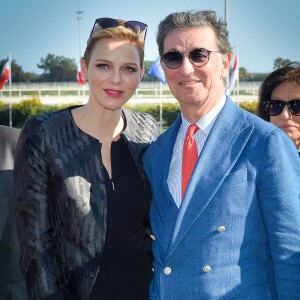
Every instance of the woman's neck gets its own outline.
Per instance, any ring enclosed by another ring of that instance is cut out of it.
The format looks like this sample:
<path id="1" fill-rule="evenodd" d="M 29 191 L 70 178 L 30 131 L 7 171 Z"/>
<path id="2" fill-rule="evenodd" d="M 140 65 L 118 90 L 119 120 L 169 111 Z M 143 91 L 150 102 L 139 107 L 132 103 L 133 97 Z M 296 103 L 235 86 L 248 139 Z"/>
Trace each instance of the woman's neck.
<path id="1" fill-rule="evenodd" d="M 82 130 L 92 136 L 98 139 L 101 143 L 106 142 L 110 142 L 119 138 L 120 133 L 123 131 L 124 125 L 124 121 L 122 115 L 122 109 L 116 110 L 115 111 L 104 109 L 95 109 L 87 104 L 75 109 L 71 111 L 74 118 L 76 125 Z"/>

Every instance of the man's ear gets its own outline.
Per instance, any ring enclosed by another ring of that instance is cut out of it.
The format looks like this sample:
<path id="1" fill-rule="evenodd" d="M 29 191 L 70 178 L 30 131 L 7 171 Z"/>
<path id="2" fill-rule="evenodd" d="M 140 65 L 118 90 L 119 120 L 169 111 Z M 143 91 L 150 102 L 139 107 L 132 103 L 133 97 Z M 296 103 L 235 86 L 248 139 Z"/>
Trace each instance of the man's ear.
<path id="1" fill-rule="evenodd" d="M 222 78 L 227 78 L 229 74 L 230 69 L 230 65 L 232 58 L 232 53 L 228 53 L 223 55 L 223 67 L 221 72 Z"/>

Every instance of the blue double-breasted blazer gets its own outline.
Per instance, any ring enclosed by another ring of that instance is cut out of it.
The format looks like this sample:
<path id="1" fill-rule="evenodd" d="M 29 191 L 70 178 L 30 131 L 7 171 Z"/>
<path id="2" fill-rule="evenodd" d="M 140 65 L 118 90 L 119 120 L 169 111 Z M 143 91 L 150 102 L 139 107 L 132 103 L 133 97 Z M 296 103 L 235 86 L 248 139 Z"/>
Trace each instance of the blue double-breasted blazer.
<path id="1" fill-rule="evenodd" d="M 150 298 L 155 300 L 228 299 L 259 300 L 278 299 L 287 300 L 300 298 L 300 162 L 295 146 L 283 132 L 274 126 L 243 110 L 228 98 L 217 119 L 199 157 L 180 208 L 176 206 L 168 187 L 167 180 L 174 145 L 181 122 L 181 117 L 147 149 L 144 158 L 144 165 L 150 181 L 153 197 L 151 212 L 151 221 L 154 238 L 153 244 L 154 258 L 154 277 L 150 290 Z"/>

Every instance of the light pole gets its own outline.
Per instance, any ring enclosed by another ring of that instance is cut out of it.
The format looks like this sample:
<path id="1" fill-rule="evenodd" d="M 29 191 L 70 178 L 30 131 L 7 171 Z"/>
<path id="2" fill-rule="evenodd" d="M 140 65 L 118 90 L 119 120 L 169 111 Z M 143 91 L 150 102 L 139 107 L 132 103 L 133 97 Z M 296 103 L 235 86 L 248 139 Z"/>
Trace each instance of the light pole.
<path id="1" fill-rule="evenodd" d="M 225 0 L 225 23 L 227 27 L 228 30 L 228 0 Z"/>
<path id="2" fill-rule="evenodd" d="M 80 10 L 80 0 L 78 0 L 78 9 L 76 13 L 77 14 L 78 26 L 79 42 L 79 59 L 80 59 L 82 55 L 81 52 L 81 22 L 82 18 L 81 16 L 83 13 L 84 12 Z"/>

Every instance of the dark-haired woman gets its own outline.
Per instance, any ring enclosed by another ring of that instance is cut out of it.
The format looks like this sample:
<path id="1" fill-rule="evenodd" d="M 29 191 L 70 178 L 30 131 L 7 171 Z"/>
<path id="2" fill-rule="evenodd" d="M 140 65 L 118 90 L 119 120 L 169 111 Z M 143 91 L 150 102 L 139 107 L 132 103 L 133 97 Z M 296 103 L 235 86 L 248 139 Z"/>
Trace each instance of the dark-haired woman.
<path id="1" fill-rule="evenodd" d="M 270 122 L 284 131 L 293 141 L 297 149 L 300 157 L 300 63 L 292 63 L 284 67 L 276 70 L 269 74 L 267 78 L 262 82 L 259 94 L 258 115 L 265 120 Z"/>

